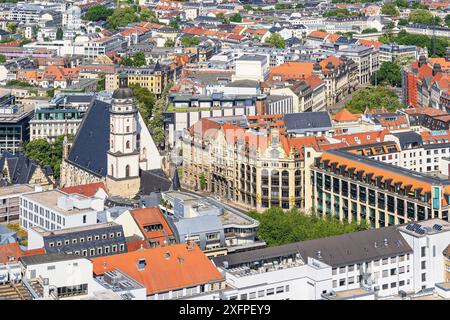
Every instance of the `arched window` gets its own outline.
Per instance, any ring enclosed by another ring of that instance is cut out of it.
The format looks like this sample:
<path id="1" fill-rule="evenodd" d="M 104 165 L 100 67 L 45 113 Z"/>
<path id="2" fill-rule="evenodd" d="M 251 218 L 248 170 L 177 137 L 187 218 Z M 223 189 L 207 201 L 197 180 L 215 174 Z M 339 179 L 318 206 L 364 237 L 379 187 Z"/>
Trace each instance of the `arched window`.
<path id="1" fill-rule="evenodd" d="M 126 132 L 129 133 L 130 131 L 130 126 L 127 126 L 126 128 Z"/>
<path id="2" fill-rule="evenodd" d="M 126 165 L 125 170 L 125 176 L 128 177 L 130 176 L 130 166 L 128 165 Z"/>
<path id="3" fill-rule="evenodd" d="M 115 166 L 111 165 L 111 176 L 114 176 L 114 167 Z"/>
<path id="4" fill-rule="evenodd" d="M 147 159 L 147 151 L 145 146 L 142 151 L 142 159 Z"/>
<path id="5" fill-rule="evenodd" d="M 127 141 L 126 144 L 126 148 L 129 149 L 130 147 L 130 141 Z"/>

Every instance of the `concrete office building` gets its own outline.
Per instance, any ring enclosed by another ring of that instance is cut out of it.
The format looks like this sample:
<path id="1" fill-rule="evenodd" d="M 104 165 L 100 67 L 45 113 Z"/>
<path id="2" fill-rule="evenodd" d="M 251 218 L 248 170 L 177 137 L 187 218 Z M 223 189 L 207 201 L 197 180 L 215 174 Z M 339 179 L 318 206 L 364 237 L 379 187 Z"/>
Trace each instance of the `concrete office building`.
<path id="1" fill-rule="evenodd" d="M 69 195 L 57 190 L 49 190 L 20 196 L 20 225 L 23 229 L 28 230 L 35 226 L 39 227 L 46 230 L 55 230 L 97 224 L 97 212 L 103 210 L 103 199 L 91 198 L 75 194 Z"/>

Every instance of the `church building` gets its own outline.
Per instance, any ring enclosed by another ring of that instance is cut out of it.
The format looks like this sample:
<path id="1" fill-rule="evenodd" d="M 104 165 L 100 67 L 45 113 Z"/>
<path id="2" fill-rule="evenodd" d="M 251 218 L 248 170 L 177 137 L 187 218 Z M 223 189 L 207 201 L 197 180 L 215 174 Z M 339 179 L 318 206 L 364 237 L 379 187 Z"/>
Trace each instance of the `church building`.
<path id="1" fill-rule="evenodd" d="M 137 109 L 132 90 L 128 87 L 126 77 L 120 77 L 120 86 L 113 92 L 111 104 L 97 99 L 87 111 L 72 144 L 65 140 L 63 155 L 63 161 L 61 165 L 61 187 L 67 187 L 97 182 L 105 182 L 108 193 L 112 196 L 118 196 L 133 199 L 139 194 L 148 194 L 155 192 L 168 190 L 171 183 L 161 170 L 161 157 L 143 120 Z"/>

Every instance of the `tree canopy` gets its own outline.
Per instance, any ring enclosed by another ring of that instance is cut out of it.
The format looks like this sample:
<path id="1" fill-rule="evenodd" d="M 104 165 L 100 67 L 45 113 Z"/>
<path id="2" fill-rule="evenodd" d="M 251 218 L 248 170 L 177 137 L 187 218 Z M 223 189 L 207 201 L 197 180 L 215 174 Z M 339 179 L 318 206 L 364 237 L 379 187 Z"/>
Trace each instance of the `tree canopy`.
<path id="1" fill-rule="evenodd" d="M 445 17 L 444 21 L 447 27 L 450 27 L 450 14 L 447 14 Z"/>
<path id="2" fill-rule="evenodd" d="M 385 3 L 381 8 L 381 13 L 385 15 L 394 16 L 399 16 L 400 13 L 399 12 L 395 4 L 393 3 Z"/>
<path id="3" fill-rule="evenodd" d="M 348 9 L 345 9 L 338 8 L 334 9 L 331 9 L 323 13 L 323 17 L 347 17 L 352 15 Z"/>
<path id="4" fill-rule="evenodd" d="M 137 106 L 140 113 L 146 125 L 148 125 L 156 100 L 156 97 L 148 89 L 135 84 L 129 86 L 130 87 L 137 102 Z"/>
<path id="5" fill-rule="evenodd" d="M 137 22 L 141 19 L 140 18 L 133 9 L 134 8 L 128 7 L 124 7 L 126 8 L 119 8 L 115 10 L 114 11 L 107 19 L 108 21 L 107 28 L 112 30 L 116 30 L 119 27 L 124 27 L 128 25 L 130 23 Z"/>
<path id="6" fill-rule="evenodd" d="M 5 63 L 7 60 L 6 56 L 2 55 L 0 55 L 0 63 Z"/>
<path id="7" fill-rule="evenodd" d="M 229 20 L 231 21 L 229 22 L 234 22 L 238 23 L 242 22 L 242 16 L 238 13 L 234 14 L 233 16 L 231 16 Z"/>
<path id="8" fill-rule="evenodd" d="M 436 18 L 430 11 L 423 9 L 416 9 L 411 12 L 409 16 L 409 21 L 414 23 L 432 25 L 438 25 L 440 22 L 440 18 L 436 16 Z"/>
<path id="9" fill-rule="evenodd" d="M 152 23 L 159 23 L 159 21 L 154 11 L 149 9 L 150 8 L 143 8 L 140 12 L 140 18 L 143 22 L 144 21 Z"/>
<path id="10" fill-rule="evenodd" d="M 200 38 L 190 36 L 186 36 L 181 38 L 181 45 L 184 47 L 190 47 L 198 45 L 201 41 Z"/>
<path id="11" fill-rule="evenodd" d="M 433 40 L 429 37 L 425 35 L 411 34 L 407 33 L 404 29 L 395 36 L 391 35 L 384 35 L 379 38 L 380 41 L 384 43 L 396 43 L 402 45 L 414 45 L 423 48 L 428 48 L 431 54 L 442 57 L 445 53 L 446 47 L 450 45 L 450 39 L 442 37 L 437 37 L 433 47 Z"/>
<path id="12" fill-rule="evenodd" d="M 372 80 L 372 84 L 386 84 L 397 87 L 401 87 L 401 66 L 395 62 L 388 61 L 382 63 L 380 68 L 375 74 Z"/>
<path id="13" fill-rule="evenodd" d="M 56 34 L 56 40 L 62 40 L 64 35 L 63 30 L 62 28 L 58 28 Z"/>
<path id="14" fill-rule="evenodd" d="M 106 7 L 106 6 L 99 4 L 100 5 L 95 5 L 88 9 L 88 10 L 84 16 L 82 16 L 83 21 L 84 20 L 95 21 L 105 20 L 110 16 L 113 14 L 114 10 Z"/>
<path id="15" fill-rule="evenodd" d="M 366 108 L 371 109 L 379 109 L 383 107 L 390 111 L 394 111 L 403 107 L 399 100 L 399 99 L 395 92 L 386 88 L 379 86 L 374 87 L 370 85 L 369 87 L 363 88 L 354 92 L 351 99 L 347 100 L 345 106 L 350 112 L 355 113 L 363 113 Z"/>
<path id="16" fill-rule="evenodd" d="M 282 36 L 281 36 L 277 33 L 272 33 L 265 41 L 265 43 L 268 43 L 273 45 L 278 48 L 285 48 L 286 44 L 285 41 Z"/>
<path id="17" fill-rule="evenodd" d="M 26 154 L 28 158 L 36 161 L 42 165 L 47 165 L 51 167 L 54 173 L 54 178 L 59 178 L 60 174 L 60 166 L 62 161 L 63 141 L 65 136 L 61 135 L 56 138 L 54 142 L 50 143 L 44 139 L 37 139 L 26 143 L 24 148 Z M 73 135 L 68 134 L 68 138 L 69 140 L 73 139 Z"/>
<path id="18" fill-rule="evenodd" d="M 265 241 L 270 246 L 277 246 L 289 243 L 297 242 L 332 236 L 369 229 L 367 223 L 363 222 L 359 225 L 355 222 L 350 223 L 346 222 L 341 222 L 337 219 L 328 217 L 326 218 L 319 217 L 314 214 L 309 215 L 295 208 L 285 212 L 281 208 L 273 207 L 261 213 L 250 211 L 249 215 L 256 219 L 261 223 L 257 229 L 257 237 Z"/>
<path id="19" fill-rule="evenodd" d="M 131 66 L 140 67 L 146 65 L 146 60 L 144 52 L 140 51 L 136 51 L 130 58 L 130 56 L 126 56 L 121 59 L 120 63 L 123 65 L 127 66 Z"/>
<path id="20" fill-rule="evenodd" d="M 368 28 L 366 29 L 365 29 L 360 33 L 364 34 L 373 33 L 377 33 L 378 31 L 378 29 L 374 28 Z"/>

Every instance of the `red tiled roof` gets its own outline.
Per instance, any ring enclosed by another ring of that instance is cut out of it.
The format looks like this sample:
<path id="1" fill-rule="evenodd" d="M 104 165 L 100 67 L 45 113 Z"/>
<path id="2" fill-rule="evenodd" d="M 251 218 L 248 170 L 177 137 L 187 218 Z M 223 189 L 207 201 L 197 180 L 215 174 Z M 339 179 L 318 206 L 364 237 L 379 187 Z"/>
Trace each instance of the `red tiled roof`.
<path id="1" fill-rule="evenodd" d="M 101 275 L 116 268 L 126 273 L 146 287 L 147 295 L 190 287 L 208 283 L 219 282 L 223 281 L 224 277 L 213 264 L 205 255 L 198 246 L 194 244 L 190 250 L 185 243 L 134 251 L 126 253 L 100 257 L 91 259 L 93 263 L 94 274 Z M 146 264 L 143 270 L 138 270 L 138 260 L 145 259 Z"/>
<path id="2" fill-rule="evenodd" d="M 103 189 L 107 194 L 108 192 L 104 183 L 102 182 L 96 182 L 98 183 L 94 183 L 88 184 L 69 187 L 60 188 L 60 191 L 70 194 L 80 194 L 85 196 L 90 197 L 94 196 L 99 189 Z"/>
<path id="3" fill-rule="evenodd" d="M 336 114 L 332 116 L 332 119 L 337 122 L 349 122 L 356 121 L 360 118 L 358 116 L 352 113 L 348 110 L 345 108 L 340 109 Z"/>
<path id="4" fill-rule="evenodd" d="M 18 260 L 22 255 L 22 253 L 19 246 L 17 242 L 13 242 L 15 243 L 5 244 L 0 246 L 0 263 L 1 263 L 5 264 L 9 262 L 17 262 Z"/>
<path id="5" fill-rule="evenodd" d="M 157 241 L 162 245 L 168 236 L 173 236 L 173 232 L 169 226 L 165 218 L 158 207 L 148 208 L 135 209 L 131 210 L 131 214 L 141 231 L 147 239 Z M 161 230 L 150 231 L 146 231 L 145 227 L 152 225 L 161 225 Z"/>

